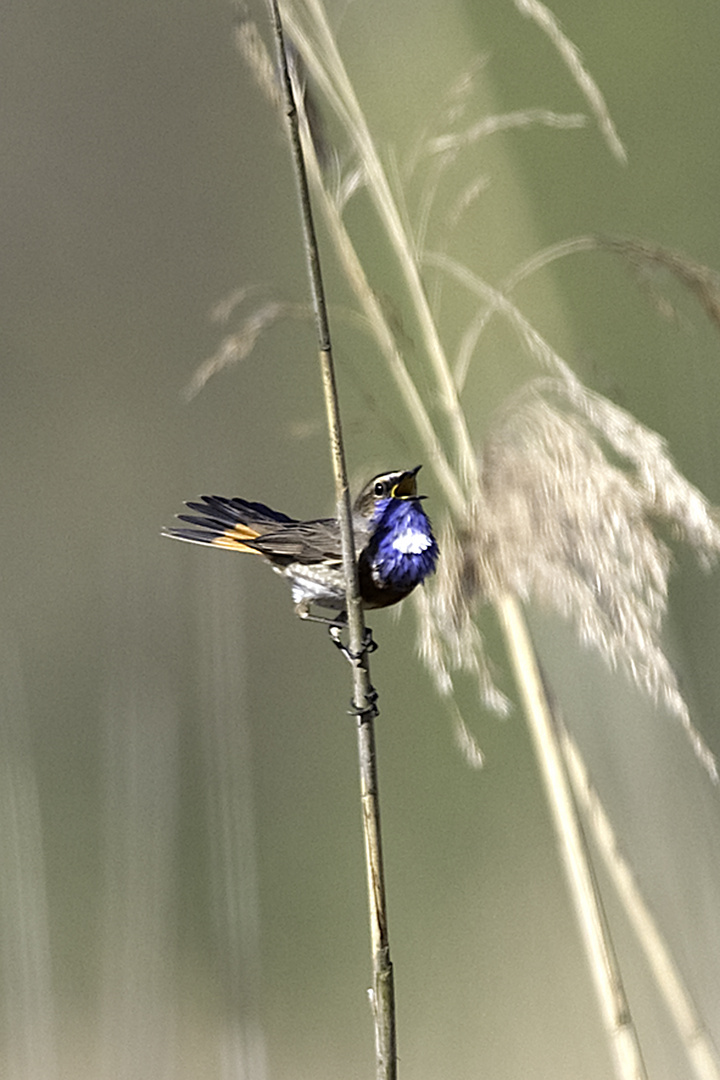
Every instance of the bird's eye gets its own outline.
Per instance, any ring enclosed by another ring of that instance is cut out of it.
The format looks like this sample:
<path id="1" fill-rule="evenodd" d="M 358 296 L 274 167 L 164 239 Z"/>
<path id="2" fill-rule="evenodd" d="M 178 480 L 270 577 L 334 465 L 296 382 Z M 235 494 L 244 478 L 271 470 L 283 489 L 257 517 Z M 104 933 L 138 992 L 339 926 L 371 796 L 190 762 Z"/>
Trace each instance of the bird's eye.
<path id="1" fill-rule="evenodd" d="M 375 483 L 374 488 L 374 494 L 378 497 L 383 496 L 386 492 L 386 484 L 380 481 Z"/>

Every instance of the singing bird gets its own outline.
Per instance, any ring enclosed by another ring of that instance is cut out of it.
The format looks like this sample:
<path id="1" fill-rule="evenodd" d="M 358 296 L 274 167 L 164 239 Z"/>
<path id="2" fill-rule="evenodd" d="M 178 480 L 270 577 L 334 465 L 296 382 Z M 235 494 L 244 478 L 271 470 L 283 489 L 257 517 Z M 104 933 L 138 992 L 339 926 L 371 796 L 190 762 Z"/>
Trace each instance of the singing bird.
<path id="1" fill-rule="evenodd" d="M 185 503 L 194 514 L 180 514 L 178 519 L 194 527 L 165 529 L 162 534 L 176 539 L 259 555 L 290 582 L 296 614 L 302 618 L 330 622 L 311 613 L 311 605 L 335 611 L 341 622 L 346 605 L 339 522 L 334 518 L 300 521 L 258 502 L 219 496 L 202 496 L 202 501 Z M 361 599 L 365 609 L 382 608 L 399 602 L 437 568 L 438 548 L 430 522 L 421 505 L 416 478 L 420 467 L 380 474 L 367 483 L 353 505 L 353 525 Z"/>

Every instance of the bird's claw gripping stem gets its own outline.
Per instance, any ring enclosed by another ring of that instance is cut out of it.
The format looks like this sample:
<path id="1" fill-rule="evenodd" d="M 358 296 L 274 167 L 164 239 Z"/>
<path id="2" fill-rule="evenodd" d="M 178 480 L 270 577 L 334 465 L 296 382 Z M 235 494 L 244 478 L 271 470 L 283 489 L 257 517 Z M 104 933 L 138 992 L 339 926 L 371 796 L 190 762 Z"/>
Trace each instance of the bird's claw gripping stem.
<path id="1" fill-rule="evenodd" d="M 360 666 L 365 656 L 375 651 L 378 647 L 377 643 L 373 640 L 372 631 L 368 626 L 364 628 L 363 638 L 360 649 L 357 653 L 352 651 L 342 640 L 340 635 L 345 628 L 345 624 L 334 623 L 329 626 L 329 634 L 333 642 L 339 650 L 351 664 Z"/>

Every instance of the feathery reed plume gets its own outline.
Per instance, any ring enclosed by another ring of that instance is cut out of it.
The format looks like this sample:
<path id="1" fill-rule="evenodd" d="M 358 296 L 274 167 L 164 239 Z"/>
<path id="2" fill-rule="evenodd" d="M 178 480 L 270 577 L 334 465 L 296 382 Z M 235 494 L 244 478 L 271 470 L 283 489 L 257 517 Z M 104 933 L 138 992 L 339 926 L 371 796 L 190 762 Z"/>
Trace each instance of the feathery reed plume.
<path id="1" fill-rule="evenodd" d="M 443 556 L 430 605 L 432 630 L 424 630 L 424 639 L 432 639 L 434 652 L 423 646 L 440 685 L 447 692 L 451 667 L 472 668 L 482 654 L 474 618 L 481 603 L 496 603 L 507 593 L 548 606 L 574 621 L 580 641 L 596 647 L 612 667 L 622 667 L 641 688 L 678 715 L 700 760 L 715 780 L 718 776 L 714 758 L 693 726 L 673 670 L 664 653 L 660 637 L 672 561 L 669 548 L 658 533 L 658 523 L 690 545 L 705 566 L 720 553 L 720 530 L 715 512 L 701 494 L 674 468 L 663 441 L 624 411 L 598 395 L 557 378 L 535 378 L 508 403 L 483 444 L 479 489 L 464 519 L 443 537 Z M 487 687 L 483 686 L 483 699 L 493 701 Z"/>
<path id="2" fill-rule="evenodd" d="M 610 238 L 597 237 L 597 245 L 623 257 L 634 267 L 639 270 L 664 270 L 671 273 L 695 295 L 716 327 L 720 328 L 720 273 L 690 258 L 682 252 L 675 251 L 635 238 Z"/>
<path id="3" fill-rule="evenodd" d="M 223 339 L 215 353 L 199 365 L 185 391 L 185 396 L 189 400 L 196 396 L 203 388 L 210 378 L 226 368 L 244 360 L 252 353 L 259 337 L 280 319 L 290 317 L 308 319 L 311 315 L 309 306 L 278 301 L 269 301 L 260 306 L 255 307 L 245 319 L 239 329 Z M 217 305 L 213 314 L 216 321 L 227 321 L 231 312 L 244 297 L 247 290 L 238 290 L 231 297 Z"/>

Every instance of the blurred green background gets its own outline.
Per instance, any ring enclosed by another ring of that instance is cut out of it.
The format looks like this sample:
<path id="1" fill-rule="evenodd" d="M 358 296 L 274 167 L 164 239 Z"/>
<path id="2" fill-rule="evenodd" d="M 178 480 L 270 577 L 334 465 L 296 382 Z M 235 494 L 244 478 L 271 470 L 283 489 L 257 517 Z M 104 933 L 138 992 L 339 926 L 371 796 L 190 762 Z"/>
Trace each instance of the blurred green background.
<path id="1" fill-rule="evenodd" d="M 299 517 L 331 512 L 333 493 L 311 323 L 279 322 L 243 364 L 218 376 L 189 404 L 181 392 L 224 333 L 207 315 L 238 286 L 257 285 L 260 296 L 302 302 L 307 293 L 289 157 L 281 133 L 231 44 L 232 9 L 224 3 L 27 3 L 6 5 L 0 39 L 3 249 L 0 329 L 3 579 L 0 637 L 0 1074 L 16 1080 L 368 1077 L 373 1072 L 364 868 L 347 671 L 319 628 L 295 622 L 284 584 L 257 563 L 160 539 L 184 499 L 214 492 L 260 499 Z M 381 646 L 372 667 L 383 700 L 378 736 L 402 1077 L 605 1079 L 612 1074 L 521 715 L 502 721 L 465 704 L 487 766 L 471 772 L 454 743 L 451 724 L 415 654 L 413 612 L 371 620 Z M 644 236 L 720 268 L 720 134 L 717 122 L 720 9 L 710 0 L 591 4 L 560 0 L 552 6 L 602 88 L 630 158 L 625 169 L 610 157 L 592 121 L 578 133 L 539 128 L 491 137 L 461 165 L 489 182 L 452 249 L 495 283 L 542 246 L 586 231 Z M 675 726 L 579 649 L 568 631 L 536 612 L 549 672 L 651 901 L 668 931 L 710 1029 L 720 1035 L 718 803 Z M 682 472 L 720 504 L 718 337 L 695 302 L 668 280 L 640 282 L 610 256 L 584 255 L 556 266 L 518 293 L 519 304 L 588 382 L 667 437 Z M 379 143 L 403 160 L 437 113 L 439 98 L 476 57 L 486 56 L 476 113 L 537 107 L 583 112 L 585 104 L 545 38 L 506 0 L 369 0 L 332 6 L 341 47 Z M 355 478 L 422 460 L 415 434 L 378 379 L 374 345 L 349 320 L 328 260 L 348 452 Z M 679 551 L 667 642 L 698 726 L 719 753 L 720 576 L 705 576 Z M 684 1076 L 679 1051 L 632 937 L 608 900 L 652 1078 Z M 507 331 L 497 330 L 472 372 L 467 391 L 479 426 L 530 367 Z M 435 521 L 444 517 L 441 494 L 428 467 L 421 474 Z M 500 682 L 511 687 L 492 617 L 486 627 Z M 657 316 L 655 287 L 675 305 L 672 320 Z"/>

